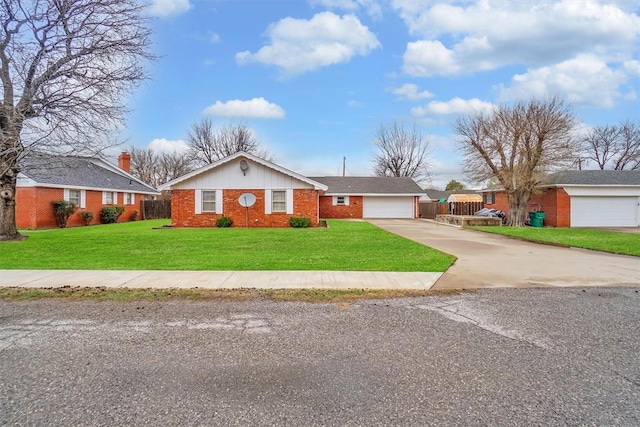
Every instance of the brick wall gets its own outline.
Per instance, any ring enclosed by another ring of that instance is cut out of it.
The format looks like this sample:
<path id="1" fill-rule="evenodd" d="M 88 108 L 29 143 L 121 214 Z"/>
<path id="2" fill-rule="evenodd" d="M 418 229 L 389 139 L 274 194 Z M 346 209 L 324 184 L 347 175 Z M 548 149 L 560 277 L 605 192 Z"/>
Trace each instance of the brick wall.
<path id="1" fill-rule="evenodd" d="M 333 196 L 320 196 L 319 204 L 320 216 L 322 218 L 363 218 L 363 196 L 349 196 L 349 205 L 333 205 Z"/>
<path id="2" fill-rule="evenodd" d="M 554 227 L 570 227 L 570 197 L 563 188 L 557 188 L 553 187 L 543 189 L 542 192 L 533 196 L 528 206 L 529 210 L 539 209 L 545 212 L 544 225 Z M 485 204 L 486 208 L 498 209 L 503 211 L 508 214 L 508 200 L 505 192 L 496 192 L 495 204 Z"/>
<path id="3" fill-rule="evenodd" d="M 16 194 L 16 223 L 19 228 L 57 228 L 57 223 L 51 202 L 64 199 L 64 190 L 57 188 L 29 187 L 18 187 Z M 100 224 L 100 210 L 107 205 L 102 205 L 102 191 L 96 191 L 86 190 L 86 208 L 77 210 L 69 219 L 67 226 L 71 227 L 85 225 L 81 215 L 81 211 L 92 211 L 95 219 L 90 224 Z M 130 220 L 131 213 L 135 210 L 140 211 L 140 203 L 143 198 L 142 194 L 134 194 L 135 201 L 133 205 L 124 205 L 124 193 L 118 192 L 118 199 L 117 204 L 125 206 L 125 212 L 119 217 L 118 222 L 126 222 Z"/>
<path id="4" fill-rule="evenodd" d="M 265 214 L 265 189 L 245 189 L 235 190 L 225 189 L 223 193 L 223 213 L 219 214 L 206 212 L 198 214 L 195 213 L 195 190 L 172 190 L 172 224 L 176 227 L 215 227 L 216 220 L 221 216 L 229 216 L 233 221 L 233 227 L 245 227 L 247 223 L 247 209 L 241 206 L 238 202 L 240 195 L 247 192 L 252 193 L 256 196 L 256 203 L 248 209 L 248 227 L 289 227 L 289 218 L 293 216 L 299 217 L 304 216 L 311 219 L 311 226 L 316 226 L 318 221 L 318 194 L 316 190 L 308 189 L 293 189 L 293 214 L 279 213 Z"/>

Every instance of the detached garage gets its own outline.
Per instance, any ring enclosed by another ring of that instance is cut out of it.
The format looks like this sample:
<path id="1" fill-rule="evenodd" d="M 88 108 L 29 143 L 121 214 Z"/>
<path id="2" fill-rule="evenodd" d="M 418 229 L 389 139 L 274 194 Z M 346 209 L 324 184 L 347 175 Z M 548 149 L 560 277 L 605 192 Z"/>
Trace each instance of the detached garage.
<path id="1" fill-rule="evenodd" d="M 530 208 L 545 211 L 544 225 L 556 227 L 640 227 L 640 171 L 586 170 L 574 170 L 557 172 L 549 175 L 540 187 L 540 193 L 532 197 Z M 485 206 L 509 212 L 506 195 L 503 191 L 485 190 L 485 200 L 489 200 L 493 203 L 485 202 Z"/>
<path id="2" fill-rule="evenodd" d="M 417 218 L 419 214 L 419 197 L 427 195 L 411 178 L 401 177 L 334 177 L 315 177 L 309 178 L 325 185 L 329 188 L 320 198 L 320 218 Z"/>

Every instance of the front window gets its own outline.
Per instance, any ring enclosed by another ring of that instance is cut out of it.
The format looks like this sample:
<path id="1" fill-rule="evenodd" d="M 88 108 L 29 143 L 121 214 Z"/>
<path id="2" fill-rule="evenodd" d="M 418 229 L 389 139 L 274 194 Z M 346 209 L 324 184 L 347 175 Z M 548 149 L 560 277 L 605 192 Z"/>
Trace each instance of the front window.
<path id="1" fill-rule="evenodd" d="M 286 191 L 272 191 L 272 212 L 286 212 Z"/>
<path id="2" fill-rule="evenodd" d="M 216 199 L 215 197 L 216 193 L 215 191 L 202 191 L 202 212 L 214 212 L 216 211 L 215 207 Z"/>
<path id="3" fill-rule="evenodd" d="M 113 192 L 105 192 L 104 195 L 104 204 L 112 204 L 116 203 L 114 201 Z"/>
<path id="4" fill-rule="evenodd" d="M 81 194 L 80 190 L 71 189 L 67 192 L 69 193 L 67 201 L 77 206 L 80 206 L 80 202 Z"/>
<path id="5" fill-rule="evenodd" d="M 133 194 L 131 193 L 125 193 L 124 196 L 124 204 L 130 205 L 133 204 Z"/>
<path id="6" fill-rule="evenodd" d="M 343 196 L 338 196 L 336 201 L 337 205 L 344 205 L 345 203 L 345 197 Z"/>

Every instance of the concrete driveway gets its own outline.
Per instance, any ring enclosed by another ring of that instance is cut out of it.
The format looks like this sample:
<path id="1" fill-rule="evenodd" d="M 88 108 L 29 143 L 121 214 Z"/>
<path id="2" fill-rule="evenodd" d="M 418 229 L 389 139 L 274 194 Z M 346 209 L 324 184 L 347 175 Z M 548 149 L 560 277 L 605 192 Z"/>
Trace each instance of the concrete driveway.
<path id="1" fill-rule="evenodd" d="M 521 241 L 497 235 L 439 224 L 426 220 L 370 220 L 371 223 L 388 231 L 453 255 L 458 258 L 454 265 L 437 281 L 433 289 L 464 288 L 571 286 L 631 286 L 640 287 L 640 258 L 573 248 L 564 248 Z"/>

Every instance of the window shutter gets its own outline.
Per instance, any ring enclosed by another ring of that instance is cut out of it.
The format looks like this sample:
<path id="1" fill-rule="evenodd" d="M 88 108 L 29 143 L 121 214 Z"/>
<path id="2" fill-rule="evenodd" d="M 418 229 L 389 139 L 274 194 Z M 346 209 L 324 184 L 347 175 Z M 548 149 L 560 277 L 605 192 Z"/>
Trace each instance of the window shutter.
<path id="1" fill-rule="evenodd" d="M 69 201 L 70 196 L 69 191 L 70 190 L 66 188 L 64 189 L 63 190 L 63 198 L 65 201 Z"/>
<path id="2" fill-rule="evenodd" d="M 217 189 L 215 193 L 215 204 L 216 214 L 222 214 L 223 212 L 223 192 L 221 189 Z"/>
<path id="3" fill-rule="evenodd" d="M 265 214 L 271 214 L 272 212 L 272 190 L 265 190 Z"/>
<path id="4" fill-rule="evenodd" d="M 332 205 L 335 206 L 337 205 L 337 196 L 332 196 Z"/>
<path id="5" fill-rule="evenodd" d="M 201 214 L 202 210 L 202 190 L 195 189 L 195 214 Z"/>
<path id="6" fill-rule="evenodd" d="M 118 194 L 117 192 L 113 192 L 113 204 L 116 205 L 118 204 Z"/>
<path id="7" fill-rule="evenodd" d="M 292 214 L 294 213 L 293 202 L 293 189 L 287 189 L 286 192 L 286 213 L 288 214 Z"/>
<path id="8" fill-rule="evenodd" d="M 102 194 L 102 204 L 105 205 L 106 203 L 106 196 L 107 192 L 103 191 Z"/>
<path id="9" fill-rule="evenodd" d="M 136 204 L 135 203 L 135 193 L 131 193 L 131 200 L 130 200 L 132 205 Z"/>
<path id="10" fill-rule="evenodd" d="M 344 200 L 344 204 L 347 206 L 349 206 L 349 196 L 345 196 Z"/>
<path id="11" fill-rule="evenodd" d="M 80 190 L 80 208 L 86 208 L 86 190 Z"/>

